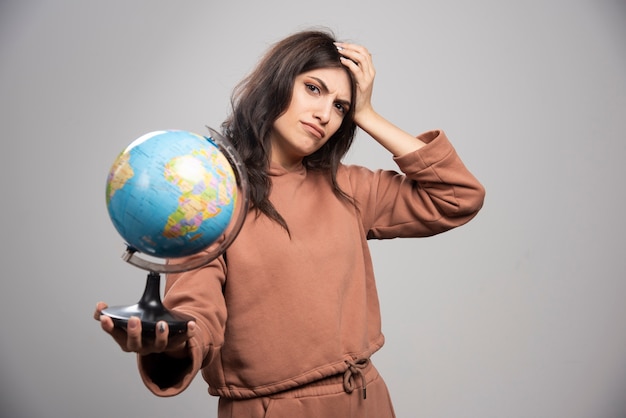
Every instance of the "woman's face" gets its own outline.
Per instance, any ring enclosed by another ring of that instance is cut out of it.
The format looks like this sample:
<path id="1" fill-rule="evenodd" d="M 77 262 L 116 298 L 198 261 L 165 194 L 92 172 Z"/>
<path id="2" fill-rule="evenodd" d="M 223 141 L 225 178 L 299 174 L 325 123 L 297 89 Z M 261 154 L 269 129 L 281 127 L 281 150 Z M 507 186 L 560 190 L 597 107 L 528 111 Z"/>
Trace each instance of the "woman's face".
<path id="1" fill-rule="evenodd" d="M 335 133 L 341 125 L 344 117 L 350 108 L 351 86 L 349 77 L 345 70 L 340 68 L 322 68 L 300 74 L 295 78 L 291 100 L 287 109 L 275 120 L 270 138 L 272 146 L 272 161 L 277 162 L 287 169 L 299 166 L 303 158 L 313 153 L 323 146 Z"/>

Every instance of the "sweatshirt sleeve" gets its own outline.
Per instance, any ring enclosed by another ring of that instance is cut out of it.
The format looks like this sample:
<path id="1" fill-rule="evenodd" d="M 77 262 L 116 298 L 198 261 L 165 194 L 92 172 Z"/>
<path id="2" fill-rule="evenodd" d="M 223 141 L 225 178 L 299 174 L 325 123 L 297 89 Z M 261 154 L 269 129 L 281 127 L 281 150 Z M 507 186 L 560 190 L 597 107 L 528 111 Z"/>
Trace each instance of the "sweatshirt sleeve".
<path id="1" fill-rule="evenodd" d="M 482 207 L 485 194 L 484 188 L 465 166 L 443 131 L 430 131 L 417 137 L 428 144 L 413 152 L 393 158 L 402 172 L 380 170 L 373 172 L 363 168 L 357 168 L 350 175 L 351 186 L 358 205 L 368 238 L 383 239 L 399 237 L 420 237 L 434 235 L 462 225 L 472 219 Z"/>
<path id="2" fill-rule="evenodd" d="M 223 292 L 226 274 L 226 266 L 222 256 L 203 267 L 187 272 L 167 275 L 163 304 L 168 310 L 193 317 L 197 326 L 194 335 L 188 342 L 190 358 L 178 359 L 162 354 L 138 355 L 138 365 L 141 378 L 148 389 L 157 396 L 174 396 L 186 389 L 200 370 L 211 361 L 215 352 L 223 343 L 226 318 L 226 309 Z"/>

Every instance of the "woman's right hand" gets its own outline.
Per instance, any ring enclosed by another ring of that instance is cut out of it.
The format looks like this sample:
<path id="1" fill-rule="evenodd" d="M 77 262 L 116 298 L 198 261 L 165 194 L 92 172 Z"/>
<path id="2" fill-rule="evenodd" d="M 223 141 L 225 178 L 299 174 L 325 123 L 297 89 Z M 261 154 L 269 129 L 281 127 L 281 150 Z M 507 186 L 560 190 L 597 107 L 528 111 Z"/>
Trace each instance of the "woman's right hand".
<path id="1" fill-rule="evenodd" d="M 194 321 L 189 321 L 187 325 L 187 330 L 186 334 L 175 335 L 172 339 L 168 338 L 169 333 L 168 324 L 164 321 L 157 322 L 155 338 L 149 340 L 142 337 L 142 331 L 141 320 L 137 317 L 133 317 L 129 318 L 126 329 L 115 327 L 112 318 L 102 314 L 102 310 L 106 309 L 109 306 L 103 302 L 98 302 L 94 314 L 94 319 L 99 321 L 103 330 L 113 337 L 123 351 L 128 352 L 135 352 L 141 355 L 145 355 L 155 353 L 165 353 L 173 357 L 181 358 L 189 356 L 187 346 L 187 342 L 194 334 L 196 325 Z"/>

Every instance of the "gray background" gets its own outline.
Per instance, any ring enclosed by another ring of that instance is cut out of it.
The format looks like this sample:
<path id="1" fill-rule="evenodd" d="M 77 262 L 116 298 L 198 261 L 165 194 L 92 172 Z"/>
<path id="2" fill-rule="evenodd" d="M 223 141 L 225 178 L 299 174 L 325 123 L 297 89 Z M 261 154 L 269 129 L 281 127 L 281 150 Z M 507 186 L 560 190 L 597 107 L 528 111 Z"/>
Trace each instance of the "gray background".
<path id="1" fill-rule="evenodd" d="M 364 44 L 371 50 L 378 71 L 374 99 L 378 111 L 413 134 L 435 128 L 444 128 L 467 164 L 489 191 L 483 211 L 469 225 L 434 238 L 372 243 L 387 343 L 373 358 L 387 380 L 399 417 L 616 418 L 626 417 L 626 284 L 624 198 L 626 142 L 626 3 L 618 0 L 430 1 L 386 0 L 298 1 L 1 1 L 0 6 L 0 40 L 1 216 L 3 285 L 0 294 L 0 413 L 4 417 L 213 417 L 217 406 L 199 377 L 185 393 L 170 399 L 155 398 L 140 383 L 133 356 L 120 351 L 90 316 L 98 299 L 114 304 L 135 303 L 143 288 L 145 273 L 120 260 L 123 245 L 107 216 L 104 200 L 105 177 L 117 153 L 139 135 L 167 127 L 206 133 L 204 125 L 218 126 L 228 112 L 230 92 L 270 44 L 295 31 L 320 25 L 332 28 L 340 38 Z M 386 151 L 361 133 L 347 160 L 371 167 L 395 167 Z"/>

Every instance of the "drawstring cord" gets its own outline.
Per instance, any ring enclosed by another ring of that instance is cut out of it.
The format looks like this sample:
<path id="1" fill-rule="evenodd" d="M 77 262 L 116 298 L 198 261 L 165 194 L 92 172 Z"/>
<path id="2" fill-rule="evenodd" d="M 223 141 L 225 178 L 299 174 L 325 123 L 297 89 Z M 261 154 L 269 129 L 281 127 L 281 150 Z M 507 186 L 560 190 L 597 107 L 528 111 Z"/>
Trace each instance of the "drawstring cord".
<path id="1" fill-rule="evenodd" d="M 367 367 L 370 362 L 369 358 L 365 358 L 354 361 L 346 361 L 348 368 L 345 372 L 343 378 L 344 390 L 348 393 L 353 393 L 355 386 L 354 380 L 356 376 L 360 377 L 362 383 L 363 389 L 363 399 L 366 399 L 366 380 L 362 370 Z"/>

